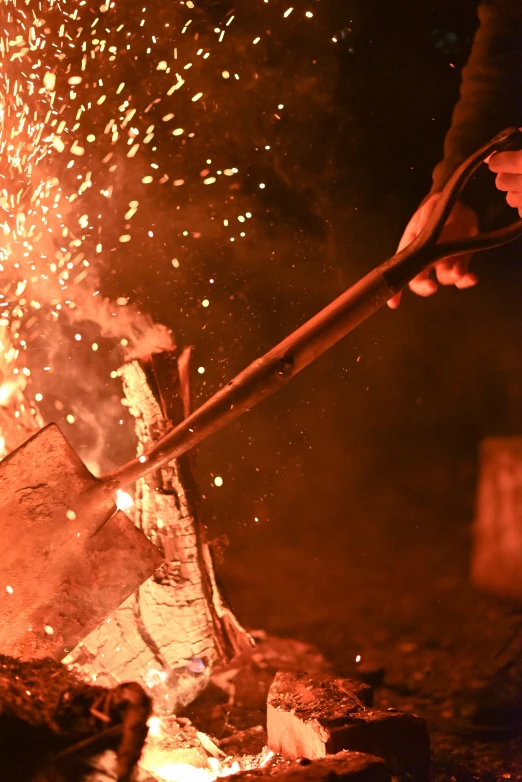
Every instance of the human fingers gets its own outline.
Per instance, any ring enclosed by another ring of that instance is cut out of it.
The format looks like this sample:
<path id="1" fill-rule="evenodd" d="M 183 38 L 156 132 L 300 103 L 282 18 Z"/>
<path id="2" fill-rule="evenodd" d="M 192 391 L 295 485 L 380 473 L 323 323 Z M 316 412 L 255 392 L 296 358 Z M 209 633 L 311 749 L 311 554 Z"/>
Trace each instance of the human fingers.
<path id="1" fill-rule="evenodd" d="M 493 153 L 488 160 L 488 165 L 491 171 L 499 173 L 522 174 L 522 150 L 517 150 L 515 151 Z"/>
<path id="2" fill-rule="evenodd" d="M 508 191 L 506 195 L 506 201 L 510 207 L 519 209 L 519 212 L 522 208 L 522 192 Z"/>
<path id="3" fill-rule="evenodd" d="M 425 225 L 440 196 L 438 192 L 428 197 L 420 207 L 416 211 L 410 220 L 405 229 L 398 246 L 397 252 L 401 251 L 415 240 Z M 402 295 L 400 291 L 387 302 L 389 309 L 398 309 Z M 420 279 L 418 283 L 423 290 L 427 289 L 425 284 Z M 429 293 L 425 292 L 420 294 L 426 296 L 436 291 L 433 290 Z M 430 283 L 436 288 L 437 287 L 435 283 Z"/>
<path id="4" fill-rule="evenodd" d="M 429 297 L 437 291 L 438 287 L 435 281 L 429 278 L 431 269 L 427 269 L 413 279 L 409 284 L 410 290 L 421 297 Z"/>
<path id="5" fill-rule="evenodd" d="M 402 296 L 402 292 L 399 292 L 387 302 L 387 306 L 391 309 L 393 310 L 398 308 L 399 307 Z"/>
<path id="6" fill-rule="evenodd" d="M 400 240 L 397 250 L 399 252 L 409 245 L 417 236 L 419 232 L 420 228 L 420 216 L 419 212 L 416 212 L 408 223 Z"/>
<path id="7" fill-rule="evenodd" d="M 416 237 L 419 231 L 419 211 L 417 211 L 410 220 L 402 236 L 397 249 L 397 252 L 399 252 L 409 245 Z M 400 304 L 402 294 L 400 291 L 387 302 L 388 307 L 393 310 L 398 308 Z"/>
<path id="8" fill-rule="evenodd" d="M 453 285 L 459 289 L 463 289 L 471 287 L 477 284 L 478 280 L 477 276 L 469 271 L 469 265 L 472 258 L 472 254 L 463 256 L 453 257 L 437 263 L 435 268 L 438 281 L 444 285 Z"/>
<path id="9" fill-rule="evenodd" d="M 498 173 L 495 182 L 497 189 L 503 191 L 522 191 L 522 174 Z"/>
<path id="10" fill-rule="evenodd" d="M 478 282 L 478 277 L 474 273 L 468 272 L 458 279 L 455 283 L 455 287 L 460 290 L 463 290 L 475 286 Z"/>
<path id="11" fill-rule="evenodd" d="M 421 227 L 421 220 L 422 216 L 419 209 L 413 216 L 409 222 L 402 236 L 398 246 L 397 252 L 399 252 L 409 245 L 417 237 Z M 402 292 L 399 292 L 389 300 L 388 299 L 387 305 L 390 309 L 394 310 L 398 308 L 400 304 L 402 296 Z"/>
<path id="12" fill-rule="evenodd" d="M 455 262 L 457 258 L 448 258 L 436 263 L 435 266 L 436 277 L 439 283 L 445 286 L 454 285 L 461 275 L 458 272 Z"/>

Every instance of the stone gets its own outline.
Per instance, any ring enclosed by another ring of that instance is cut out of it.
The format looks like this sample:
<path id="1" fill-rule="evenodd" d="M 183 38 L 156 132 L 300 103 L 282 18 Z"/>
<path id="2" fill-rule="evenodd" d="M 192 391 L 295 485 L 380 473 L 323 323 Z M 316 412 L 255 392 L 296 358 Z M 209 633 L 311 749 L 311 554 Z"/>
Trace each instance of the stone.
<path id="1" fill-rule="evenodd" d="M 499 596 L 517 598 L 522 598 L 522 581 L 519 576 L 522 571 L 522 437 L 485 438 L 480 445 L 480 469 L 475 521 L 473 530 L 474 540 L 471 564 L 471 580 L 477 586 Z"/>
<path id="2" fill-rule="evenodd" d="M 329 756 L 315 761 L 301 760 L 282 767 L 276 767 L 272 769 L 261 769 L 243 772 L 233 776 L 234 782 L 244 782 L 261 778 L 268 777 L 276 782 L 389 782 L 391 777 L 385 762 L 380 758 L 365 754 L 354 752 L 342 752 L 333 756 Z"/>
<path id="3" fill-rule="evenodd" d="M 267 707 L 268 748 L 288 759 L 306 758 L 314 760 L 345 750 L 356 751 L 378 756 L 386 761 L 394 775 L 409 774 L 419 780 L 428 780 L 430 761 L 430 746 L 426 722 L 418 717 L 393 711 L 385 712 L 372 708 L 372 689 L 367 685 L 352 680 L 323 676 L 285 673 L 278 673 L 270 690 Z"/>

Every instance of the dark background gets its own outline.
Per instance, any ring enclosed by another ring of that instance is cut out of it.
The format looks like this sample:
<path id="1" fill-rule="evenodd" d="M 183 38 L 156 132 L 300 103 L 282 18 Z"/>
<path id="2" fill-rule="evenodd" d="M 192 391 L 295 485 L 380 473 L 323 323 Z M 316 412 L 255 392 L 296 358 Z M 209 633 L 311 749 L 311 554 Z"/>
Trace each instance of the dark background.
<path id="1" fill-rule="evenodd" d="M 104 249 L 100 274 L 103 294 L 128 297 L 134 306 L 172 329 L 177 345 L 194 345 L 193 388 L 196 405 L 381 261 L 393 254 L 407 220 L 429 189 L 432 168 L 438 162 L 477 21 L 475 3 L 461 0 L 420 3 L 409 0 L 298 0 L 290 17 L 282 17 L 290 2 L 202 0 L 193 11 L 159 0 L 149 5 L 144 28 L 140 26 L 140 3 L 117 6 L 107 23 L 122 54 L 113 66 L 94 60 L 92 77 L 103 76 L 107 93 L 125 80 L 138 128 L 156 122 L 157 153 L 149 147 L 130 162 L 117 147 L 111 160 L 120 166 L 111 181 L 101 161 L 111 144 L 102 130 L 114 112 L 114 99 L 87 115 L 81 130 L 100 134 L 77 166 L 93 169 L 92 200 L 110 180 L 116 189 L 110 202 L 99 198 Z M 203 444 L 197 453 L 197 473 L 210 537 L 226 534 L 231 543 L 219 575 L 243 623 L 317 642 L 341 667 L 366 650 L 389 660 L 396 645 L 428 643 L 439 647 L 441 665 L 460 651 L 496 640 L 498 608 L 467 585 L 479 442 L 483 436 L 522 433 L 522 361 L 520 357 L 522 269 L 519 245 L 474 260 L 481 284 L 473 290 L 442 289 L 428 301 L 407 294 L 398 312 L 383 309 L 279 393 Z M 75 344 L 66 328 L 54 345 L 54 376 L 46 376 L 45 401 L 58 394 L 79 421 L 66 431 L 85 458 L 94 449 L 87 432 L 99 425 L 106 467 L 133 454 L 129 425 L 118 427 L 120 393 L 106 377 L 120 359 L 102 339 L 96 357 L 82 347 L 100 335 L 83 325 L 84 342 Z M 174 38 L 161 34 L 153 57 L 172 56 L 173 38 L 184 62 L 193 59 L 196 78 L 169 100 L 164 95 L 174 78 L 164 76 L 146 54 L 151 32 L 159 32 L 167 19 Z M 141 186 L 140 181 L 151 159 L 184 186 Z M 117 243 L 131 198 L 141 201 L 130 244 Z M 237 166 L 238 174 L 206 187 L 201 184 L 202 170 Z M 172 106 L 178 125 L 196 133 L 173 141 L 160 119 Z M 235 19 L 218 47 L 214 30 L 234 13 Z M 207 44 L 212 52 L 208 69 L 194 51 Z M 189 98 L 200 86 L 205 96 L 195 104 Z M 144 108 L 158 94 L 163 101 L 146 113 Z M 188 16 L 193 22 L 182 40 L 180 29 Z M 248 210 L 254 216 L 241 225 L 236 218 Z M 43 403 L 46 418 L 61 418 Z M 120 42 L 115 31 L 125 21 Z"/>
<path id="2" fill-rule="evenodd" d="M 430 187 L 477 22 L 474 1 L 293 0 L 294 10 L 285 18 L 291 0 L 208 0 L 119 2 L 101 15 L 98 2 L 83 5 L 74 19 L 55 3 L 44 23 L 49 46 L 8 63 L 11 85 L 18 74 L 30 108 L 47 112 L 50 96 L 26 86 L 31 57 L 37 82 L 45 69 L 56 70 L 56 103 L 66 124 L 64 153 L 50 152 L 38 169 L 59 178 L 64 194 L 73 192 L 90 171 L 92 186 L 68 207 L 64 198 L 50 234 L 45 220 L 33 259 L 41 266 L 23 295 L 42 304 L 37 317 L 27 307 L 20 330 L 29 347 L 22 355 L 32 371 L 26 394 L 41 393 L 44 421 L 56 420 L 88 465 L 103 472 L 134 456 L 133 422 L 121 404 L 122 388 L 113 371 L 126 359 L 119 340 L 159 336 L 152 323 L 166 325 L 178 347 L 193 345 L 192 386 L 195 406 L 395 251 L 404 226 Z M 384 308 L 280 392 L 201 445 L 195 458 L 202 511 L 211 538 L 226 534 L 230 543 L 218 575 L 242 624 L 317 644 L 342 672 L 353 672 L 356 658 L 386 668 L 386 688 L 378 693 L 378 704 L 428 716 L 440 780 L 522 778 L 520 747 L 471 747 L 436 726 L 464 713 L 457 704 L 499 666 L 495 654 L 508 636 L 507 605 L 472 588 L 468 576 L 480 440 L 487 435 L 522 435 L 521 267 L 519 244 L 473 260 L 481 284 L 470 290 L 442 289 L 428 301 L 406 293 L 398 312 Z M 89 276 L 75 285 L 75 268 L 66 287 L 47 271 L 63 235 L 60 218 L 91 263 Z M 84 44 L 89 58 L 73 98 L 67 79 L 78 72 Z M 6 21 L 14 38 L 26 12 L 18 7 Z M 141 143 L 137 156 L 128 159 L 131 126 Z M 52 316 L 52 308 L 67 297 L 77 305 Z M 17 266 L 6 270 L 7 291 L 20 276 Z M 168 96 L 176 71 L 186 80 L 182 88 Z M 69 155 L 72 140 L 86 149 L 82 157 Z M 114 142 L 106 128 L 112 119 L 120 133 Z M 130 201 L 140 202 L 135 216 L 127 216 Z M 124 117 L 129 108 L 137 111 L 126 127 Z M 155 137 L 145 144 L 144 136 L 153 124 Z M 79 104 L 90 107 L 76 120 Z"/>
<path id="3" fill-rule="evenodd" d="M 325 646 L 339 660 L 368 643 L 364 634 L 379 634 L 379 616 L 393 615 L 399 633 L 408 637 L 424 624 L 433 631 L 435 610 L 448 626 L 455 626 L 456 595 L 440 596 L 437 583 L 456 577 L 460 590 L 466 582 L 479 441 L 484 435 L 521 433 L 520 295 L 522 278 L 518 247 L 474 260 L 481 284 L 466 293 L 444 288 L 428 301 L 407 294 L 398 312 L 382 311 L 296 379 L 292 385 L 199 448 L 198 465 L 210 535 L 225 532 L 232 542 L 221 575 L 243 622 L 301 636 Z M 286 69 L 299 74 L 309 60 L 313 36 L 285 49 L 285 103 L 296 107 L 278 134 L 281 163 L 291 182 L 285 189 L 272 169 L 261 204 L 271 212 L 248 249 L 211 267 L 231 279 L 231 303 L 214 291 L 203 334 L 197 317 L 172 323 L 176 332 L 195 344 L 197 360 L 208 368 L 200 398 L 303 321 L 372 266 L 392 254 L 405 223 L 430 186 L 430 173 L 439 156 L 476 24 L 476 3 L 322 2 L 322 23 L 337 35 L 340 45 L 321 54 L 321 72 L 313 89 L 323 96 L 302 94 Z M 187 290 L 197 283 L 199 267 L 191 267 Z M 209 475 L 223 475 L 223 488 L 211 487 Z M 360 616 L 370 617 L 360 630 Z M 276 255 L 269 260 L 266 244 Z"/>

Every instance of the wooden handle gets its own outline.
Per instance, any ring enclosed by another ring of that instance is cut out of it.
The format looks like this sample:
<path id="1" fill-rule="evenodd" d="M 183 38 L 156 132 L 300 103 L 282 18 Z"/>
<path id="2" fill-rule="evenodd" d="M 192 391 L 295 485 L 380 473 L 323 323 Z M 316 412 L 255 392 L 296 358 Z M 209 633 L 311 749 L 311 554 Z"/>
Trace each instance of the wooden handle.
<path id="1" fill-rule="evenodd" d="M 453 204 L 472 173 L 488 155 L 497 150 L 520 144 L 522 135 L 517 129 L 508 129 L 500 134 L 464 162 L 453 175 L 443 190 L 440 200 L 422 232 L 409 246 L 369 273 L 320 312 L 261 358 L 255 361 L 164 437 L 145 455 L 134 459 L 103 478 L 100 484 L 105 492 L 112 492 L 135 481 L 179 456 L 280 388 L 311 362 L 345 336 L 383 305 L 416 275 L 435 261 L 447 256 L 469 251 L 469 243 L 473 241 L 475 248 L 485 248 L 504 243 L 518 235 L 522 229 L 522 222 L 513 227 L 462 242 L 458 241 L 436 244 Z"/>
<path id="2" fill-rule="evenodd" d="M 173 430 L 160 440 L 147 455 L 134 459 L 103 478 L 104 485 L 111 491 L 129 484 L 160 467 L 172 459 L 179 456 L 286 384 L 301 370 L 336 343 L 390 299 L 395 293 L 384 280 L 379 267 L 371 272 L 261 358 L 257 359 Z"/>

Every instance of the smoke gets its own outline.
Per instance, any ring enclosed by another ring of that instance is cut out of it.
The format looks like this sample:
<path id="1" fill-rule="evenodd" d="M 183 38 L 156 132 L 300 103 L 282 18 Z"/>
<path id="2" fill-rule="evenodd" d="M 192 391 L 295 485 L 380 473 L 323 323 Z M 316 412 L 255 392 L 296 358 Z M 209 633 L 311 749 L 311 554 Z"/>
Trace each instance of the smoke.
<path id="1" fill-rule="evenodd" d="M 119 121 L 110 135 L 103 132 L 115 108 L 113 100 L 94 112 L 92 120 L 78 121 L 88 105 L 101 106 L 102 100 L 96 92 L 104 82 L 102 72 L 113 55 L 102 47 L 94 48 L 88 60 L 83 54 L 99 14 L 86 8 L 69 13 L 64 4 L 40 4 L 41 18 L 28 14 L 21 3 L 8 0 L 0 14 L 11 48 L 0 47 L 0 228 L 5 236 L 0 249 L 0 377 L 18 416 L 39 408 L 45 422 L 56 421 L 88 464 L 98 472 L 131 455 L 134 432 L 122 403 L 117 370 L 123 361 L 173 347 L 171 332 L 123 295 L 107 296 L 102 289 L 109 276 L 118 235 L 128 228 L 127 180 L 134 161 L 113 157 L 119 126 L 125 127 L 127 120 Z M 118 35 L 114 15 L 106 15 L 112 38 Z M 118 74 L 112 69 L 111 91 L 116 92 Z M 82 81 L 85 88 L 80 108 L 77 99 Z M 86 145 L 99 138 L 87 155 Z"/>
<path id="2" fill-rule="evenodd" d="M 98 291 L 91 292 L 83 290 L 76 297 L 76 306 L 66 312 L 72 323 L 85 323 L 89 322 L 97 325 L 101 336 L 119 343 L 123 346 L 124 360 L 139 358 L 153 353 L 171 349 L 173 344 L 171 331 L 161 324 L 154 323 L 149 315 L 140 311 L 123 297 L 114 302 L 107 297 L 103 298 Z"/>

